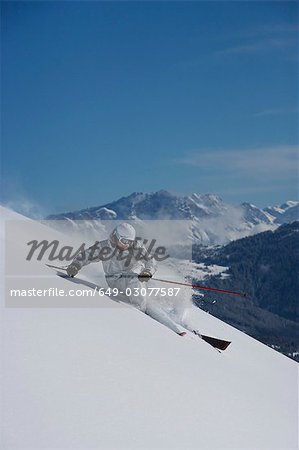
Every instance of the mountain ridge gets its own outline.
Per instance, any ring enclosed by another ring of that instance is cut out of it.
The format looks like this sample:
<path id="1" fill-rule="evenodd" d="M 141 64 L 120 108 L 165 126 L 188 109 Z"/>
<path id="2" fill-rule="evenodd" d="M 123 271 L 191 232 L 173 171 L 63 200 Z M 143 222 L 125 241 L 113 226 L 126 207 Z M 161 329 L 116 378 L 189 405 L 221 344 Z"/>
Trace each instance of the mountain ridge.
<path id="1" fill-rule="evenodd" d="M 279 207 L 273 206 L 262 209 L 248 202 L 244 202 L 239 205 L 234 205 L 224 202 L 220 196 L 209 193 L 203 194 L 193 193 L 188 196 L 175 195 L 165 190 L 154 192 L 134 192 L 117 200 L 101 205 L 87 208 L 76 211 L 47 216 L 47 220 L 61 220 L 65 219 L 74 220 L 133 220 L 137 219 L 144 220 L 179 220 L 183 219 L 192 221 L 194 238 L 196 242 L 205 245 L 221 245 L 233 240 L 268 229 L 274 229 L 282 224 L 297 220 L 299 213 L 299 202 L 289 200 Z"/>

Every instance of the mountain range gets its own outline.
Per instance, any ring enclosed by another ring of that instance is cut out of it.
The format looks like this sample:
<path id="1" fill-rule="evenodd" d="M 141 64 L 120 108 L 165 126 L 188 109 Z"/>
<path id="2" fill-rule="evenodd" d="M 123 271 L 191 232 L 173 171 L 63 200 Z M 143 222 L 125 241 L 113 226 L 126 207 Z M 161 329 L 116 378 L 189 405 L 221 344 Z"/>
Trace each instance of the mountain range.
<path id="1" fill-rule="evenodd" d="M 165 190 L 155 192 L 149 193 L 135 192 L 130 195 L 106 204 L 71 212 L 48 216 L 47 219 L 54 220 L 68 219 L 73 220 L 95 220 L 99 219 L 106 220 L 130 220 L 139 219 L 143 220 L 152 219 L 160 220 L 171 219 L 179 219 L 192 220 L 193 238 L 196 243 L 206 245 L 220 245 L 225 244 L 233 240 L 264 231 L 276 229 L 279 225 L 297 220 L 299 216 L 299 201 L 288 201 L 279 206 L 270 206 L 262 209 L 250 203 L 245 202 L 239 205 L 233 205 L 225 202 L 216 194 L 200 194 L 194 193 L 188 196 L 175 195 Z"/>

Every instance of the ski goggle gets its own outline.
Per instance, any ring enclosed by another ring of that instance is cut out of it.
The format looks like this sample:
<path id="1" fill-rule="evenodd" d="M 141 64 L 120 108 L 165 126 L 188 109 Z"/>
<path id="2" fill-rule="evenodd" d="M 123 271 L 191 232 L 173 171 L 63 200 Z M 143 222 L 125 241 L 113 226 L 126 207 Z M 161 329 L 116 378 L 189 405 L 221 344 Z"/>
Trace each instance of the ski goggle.
<path id="1" fill-rule="evenodd" d="M 127 239 L 123 237 L 118 234 L 117 230 L 115 230 L 112 235 L 113 239 L 116 241 L 120 242 L 122 245 L 127 246 L 129 247 L 133 245 L 134 241 L 132 240 Z"/>

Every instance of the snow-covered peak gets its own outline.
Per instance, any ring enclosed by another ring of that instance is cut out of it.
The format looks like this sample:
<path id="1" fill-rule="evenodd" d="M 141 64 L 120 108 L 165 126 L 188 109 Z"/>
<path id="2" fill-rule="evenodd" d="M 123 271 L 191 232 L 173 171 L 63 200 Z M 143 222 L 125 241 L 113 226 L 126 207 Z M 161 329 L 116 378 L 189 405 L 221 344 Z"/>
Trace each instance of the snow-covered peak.
<path id="1" fill-rule="evenodd" d="M 288 200 L 290 201 L 287 201 L 280 206 L 281 209 L 285 211 L 286 209 L 298 206 L 299 204 L 299 202 L 298 201 L 294 201 Z"/>
<path id="2" fill-rule="evenodd" d="M 219 204 L 223 203 L 222 199 L 217 195 L 209 193 L 203 194 L 194 193 L 190 196 L 197 200 L 204 203 L 213 205 L 215 204 Z"/>
<path id="3" fill-rule="evenodd" d="M 221 214 L 224 208 L 225 210 L 225 205 L 221 198 L 219 196 L 212 194 L 198 194 L 194 193 L 190 196 L 186 198 L 196 205 L 201 209 L 205 211 L 208 215 L 215 214 Z"/>
<path id="4" fill-rule="evenodd" d="M 115 219 L 117 218 L 117 214 L 112 210 L 108 208 L 102 207 L 95 211 L 95 213 L 96 217 L 104 220 L 111 219 Z"/>
<path id="5" fill-rule="evenodd" d="M 155 219 L 159 220 L 170 219 L 184 219 L 193 221 L 194 240 L 205 245 L 223 244 L 225 242 L 279 226 L 279 224 L 291 222 L 298 219 L 299 203 L 294 201 L 287 201 L 283 209 L 277 207 L 261 209 L 251 203 L 244 203 L 239 206 L 227 204 L 217 195 L 210 193 L 203 194 L 194 193 L 189 196 L 177 195 L 165 190 L 154 192 L 135 192 L 130 195 L 107 204 L 78 211 L 47 217 L 53 219 L 60 219 L 67 218 L 73 220 L 113 219 L 124 220 L 142 220 Z"/>
<path id="6" fill-rule="evenodd" d="M 263 223 L 266 224 L 271 224 L 273 221 L 270 216 L 253 204 L 245 202 L 241 205 L 244 213 L 244 217 L 247 222 L 255 225 Z"/>
<path id="7" fill-rule="evenodd" d="M 272 215 L 275 219 L 275 223 L 279 224 L 288 223 L 298 220 L 299 220 L 299 202 L 297 201 L 292 201 L 290 200 L 279 206 L 270 207 L 266 207 L 264 211 Z"/>

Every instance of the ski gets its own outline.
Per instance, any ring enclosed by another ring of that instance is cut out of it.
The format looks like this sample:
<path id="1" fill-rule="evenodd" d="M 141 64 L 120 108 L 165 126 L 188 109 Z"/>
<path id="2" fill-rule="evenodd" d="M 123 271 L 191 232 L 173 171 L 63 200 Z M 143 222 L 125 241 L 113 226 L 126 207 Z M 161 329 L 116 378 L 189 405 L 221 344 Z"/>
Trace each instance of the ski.
<path id="1" fill-rule="evenodd" d="M 194 330 L 193 329 L 193 333 L 206 342 L 215 348 L 223 351 L 231 344 L 231 341 L 228 341 L 212 337 L 200 334 L 198 331 Z"/>

